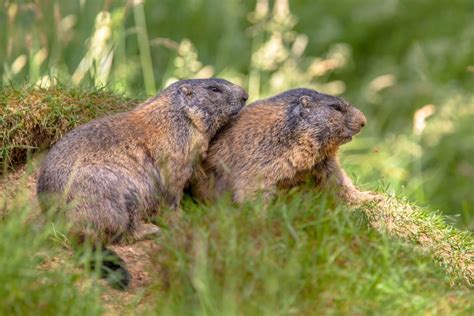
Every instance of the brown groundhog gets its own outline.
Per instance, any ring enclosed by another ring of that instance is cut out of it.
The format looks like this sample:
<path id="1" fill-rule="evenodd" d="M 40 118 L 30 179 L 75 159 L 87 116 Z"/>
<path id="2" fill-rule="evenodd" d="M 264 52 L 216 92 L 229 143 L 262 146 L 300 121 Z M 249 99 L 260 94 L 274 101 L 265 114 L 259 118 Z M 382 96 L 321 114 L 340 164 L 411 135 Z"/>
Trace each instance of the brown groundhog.
<path id="1" fill-rule="evenodd" d="M 71 234 L 81 240 L 85 239 L 102 244 L 119 241 L 128 236 L 137 239 L 158 231 L 158 227 L 144 223 L 163 208 L 177 208 L 180 202 L 184 186 L 190 179 L 195 163 L 207 150 L 209 142 L 219 128 L 241 110 L 248 97 L 247 93 L 240 87 L 222 79 L 183 80 L 173 84 L 154 97 L 130 111 L 97 119 L 74 129 L 63 137 L 48 153 L 39 172 L 37 191 L 43 209 L 47 209 L 52 200 L 68 203 L 71 207 L 66 210 L 66 218 L 72 225 Z"/>
<path id="2" fill-rule="evenodd" d="M 314 90 L 301 88 L 291 90 L 269 98 L 255 102 L 245 108 L 219 132 L 211 142 L 207 157 L 203 162 L 201 172 L 197 172 L 192 181 L 191 192 L 199 201 L 211 201 L 224 192 L 231 192 L 234 201 L 238 203 L 254 198 L 257 193 L 262 193 L 265 199 L 271 198 L 278 189 L 290 188 L 302 183 L 310 176 L 320 188 L 335 187 L 340 197 L 349 203 L 357 203 L 369 200 L 375 197 L 375 193 L 359 191 L 341 168 L 338 162 L 337 153 L 339 146 L 350 141 L 355 134 L 359 133 L 366 123 L 366 119 L 362 112 L 340 98 L 320 93 Z"/>

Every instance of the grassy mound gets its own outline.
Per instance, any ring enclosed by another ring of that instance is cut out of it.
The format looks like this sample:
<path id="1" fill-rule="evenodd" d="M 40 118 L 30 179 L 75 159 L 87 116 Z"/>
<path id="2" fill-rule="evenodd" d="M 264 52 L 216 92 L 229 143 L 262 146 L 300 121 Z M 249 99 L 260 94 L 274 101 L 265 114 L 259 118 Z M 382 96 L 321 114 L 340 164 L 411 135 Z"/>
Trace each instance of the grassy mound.
<path id="1" fill-rule="evenodd" d="M 197 311 L 210 315 L 256 315 L 365 314 L 400 315 L 433 314 L 469 314 L 472 308 L 469 302 L 471 291 L 463 285 L 453 287 L 459 276 L 447 274 L 433 259 L 439 257 L 436 246 L 449 241 L 456 233 L 440 235 L 440 240 L 434 241 L 426 252 L 414 251 L 414 239 L 391 238 L 400 236 L 373 229 L 377 216 L 368 216 L 366 209 L 352 210 L 342 206 L 334 206 L 330 199 L 315 193 L 295 193 L 284 199 L 280 199 L 267 208 L 257 204 L 237 208 L 224 201 L 211 207 L 188 206 L 181 222 L 165 231 L 157 241 L 160 247 L 154 255 L 153 274 L 154 286 L 148 291 L 157 314 L 184 315 Z M 418 209 L 418 215 L 425 214 L 425 223 L 419 225 L 420 231 L 431 226 L 432 222 L 427 214 Z M 401 225 L 400 232 L 414 220 L 407 216 L 394 224 Z M 390 203 L 395 207 L 380 214 L 398 213 L 403 203 Z M 461 247 L 455 251 L 467 250 L 467 243 L 457 243 Z M 442 230 L 439 224 L 437 229 L 430 228 L 434 234 Z M 465 271 L 462 267 L 452 266 L 454 270 Z M 445 259 L 446 266 L 451 266 L 452 261 Z"/>
<path id="2" fill-rule="evenodd" d="M 410 206 L 414 211 L 407 211 L 408 204 L 393 199 L 370 209 L 351 209 L 335 204 L 329 197 L 313 192 L 294 192 L 264 207 L 258 203 L 237 207 L 223 199 L 211 207 L 185 203 L 183 216 L 170 227 L 163 226 L 163 234 L 152 242 L 157 246 L 148 251 L 152 263 L 145 267 L 150 281 L 142 288 L 121 293 L 108 288 L 103 289 L 93 276 L 73 267 L 76 263 L 61 248 L 65 241 L 52 224 L 38 225 L 25 217 L 32 209 L 28 199 L 18 198 L 0 224 L 4 237 L 0 241 L 0 263 L 4 268 L 0 280 L 9 286 L 0 298 L 0 313 L 25 312 L 37 305 L 41 306 L 41 313 L 100 314 L 103 309 L 127 314 L 139 310 L 145 314 L 168 315 L 204 314 L 208 315 L 351 314 L 416 315 L 420 314 L 447 315 L 472 315 L 472 290 L 466 281 L 470 236 L 451 230 L 427 212 Z M 455 247 L 452 257 L 446 255 L 446 243 Z M 399 213 L 405 214 L 395 220 L 391 217 Z M 100 300 L 101 291 L 109 298 Z M 465 265 L 452 265 L 462 259 Z"/>
<path id="3" fill-rule="evenodd" d="M 98 116 L 124 111 L 133 107 L 138 102 L 130 100 L 103 90 L 88 90 L 57 86 L 49 89 L 37 89 L 30 87 L 17 88 L 11 87 L 0 87 L 0 123 L 2 127 L 0 141 L 0 147 L 2 151 L 0 155 L 0 164 L 2 168 L 0 172 L 4 172 L 9 168 L 25 162 L 29 153 L 35 150 L 48 148 L 66 132 L 79 124 L 83 124 Z"/>

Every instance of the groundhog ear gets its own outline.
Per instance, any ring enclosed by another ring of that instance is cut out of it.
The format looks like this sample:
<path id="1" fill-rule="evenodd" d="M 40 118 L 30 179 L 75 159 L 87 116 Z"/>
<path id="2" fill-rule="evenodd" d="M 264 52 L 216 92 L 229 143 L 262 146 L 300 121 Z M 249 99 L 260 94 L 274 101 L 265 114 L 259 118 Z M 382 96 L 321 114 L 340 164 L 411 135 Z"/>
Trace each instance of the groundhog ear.
<path id="1" fill-rule="evenodd" d="M 187 84 L 181 84 L 179 88 L 179 92 L 186 96 L 189 96 L 193 94 L 193 91 L 191 85 Z"/>
<path id="2" fill-rule="evenodd" d="M 304 108 L 305 106 L 305 108 L 310 106 L 311 100 L 309 96 L 304 95 L 299 98 L 300 105 L 301 104 Z"/>

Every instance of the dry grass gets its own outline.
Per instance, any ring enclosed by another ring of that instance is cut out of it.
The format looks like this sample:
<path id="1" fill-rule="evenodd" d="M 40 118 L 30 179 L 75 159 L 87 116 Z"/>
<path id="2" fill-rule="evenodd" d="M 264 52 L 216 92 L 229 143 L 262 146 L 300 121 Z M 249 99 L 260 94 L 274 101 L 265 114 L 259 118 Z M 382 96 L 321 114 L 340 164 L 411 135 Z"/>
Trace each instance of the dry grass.
<path id="1" fill-rule="evenodd" d="M 65 133 L 74 127 L 102 115 L 120 112 L 132 108 L 139 101 L 132 100 L 101 90 L 81 90 L 57 86 L 49 89 L 37 89 L 30 87 L 15 88 L 11 87 L 0 87 L 0 122 L 2 126 L 0 141 L 0 147 L 2 151 L 0 155 L 0 164 L 3 168 L 0 173 L 4 173 L 8 169 L 25 162 L 29 153 L 33 152 L 39 149 L 47 149 Z"/>
<path id="2" fill-rule="evenodd" d="M 372 227 L 389 235 L 417 246 L 424 252 L 429 253 L 453 278 L 453 282 L 457 281 L 466 283 L 470 286 L 474 286 L 474 246 L 472 234 L 466 231 L 461 231 L 451 226 L 446 225 L 443 219 L 439 214 L 432 212 L 428 212 L 406 201 L 390 197 L 363 208 Z"/>

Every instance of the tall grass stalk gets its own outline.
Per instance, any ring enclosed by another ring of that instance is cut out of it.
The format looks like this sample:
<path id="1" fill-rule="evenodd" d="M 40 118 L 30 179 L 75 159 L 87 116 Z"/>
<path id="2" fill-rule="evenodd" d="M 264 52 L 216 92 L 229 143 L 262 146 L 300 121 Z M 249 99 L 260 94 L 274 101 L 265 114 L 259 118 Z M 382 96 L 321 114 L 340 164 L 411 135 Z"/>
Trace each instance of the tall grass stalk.
<path id="1" fill-rule="evenodd" d="M 137 37 L 139 46 L 141 63 L 144 83 L 146 92 L 148 95 L 152 95 L 156 93 L 156 86 L 155 81 L 153 64 L 151 56 L 145 15 L 144 10 L 144 5 L 142 0 L 135 0 L 134 2 L 133 9 L 136 27 L 137 27 Z"/>

